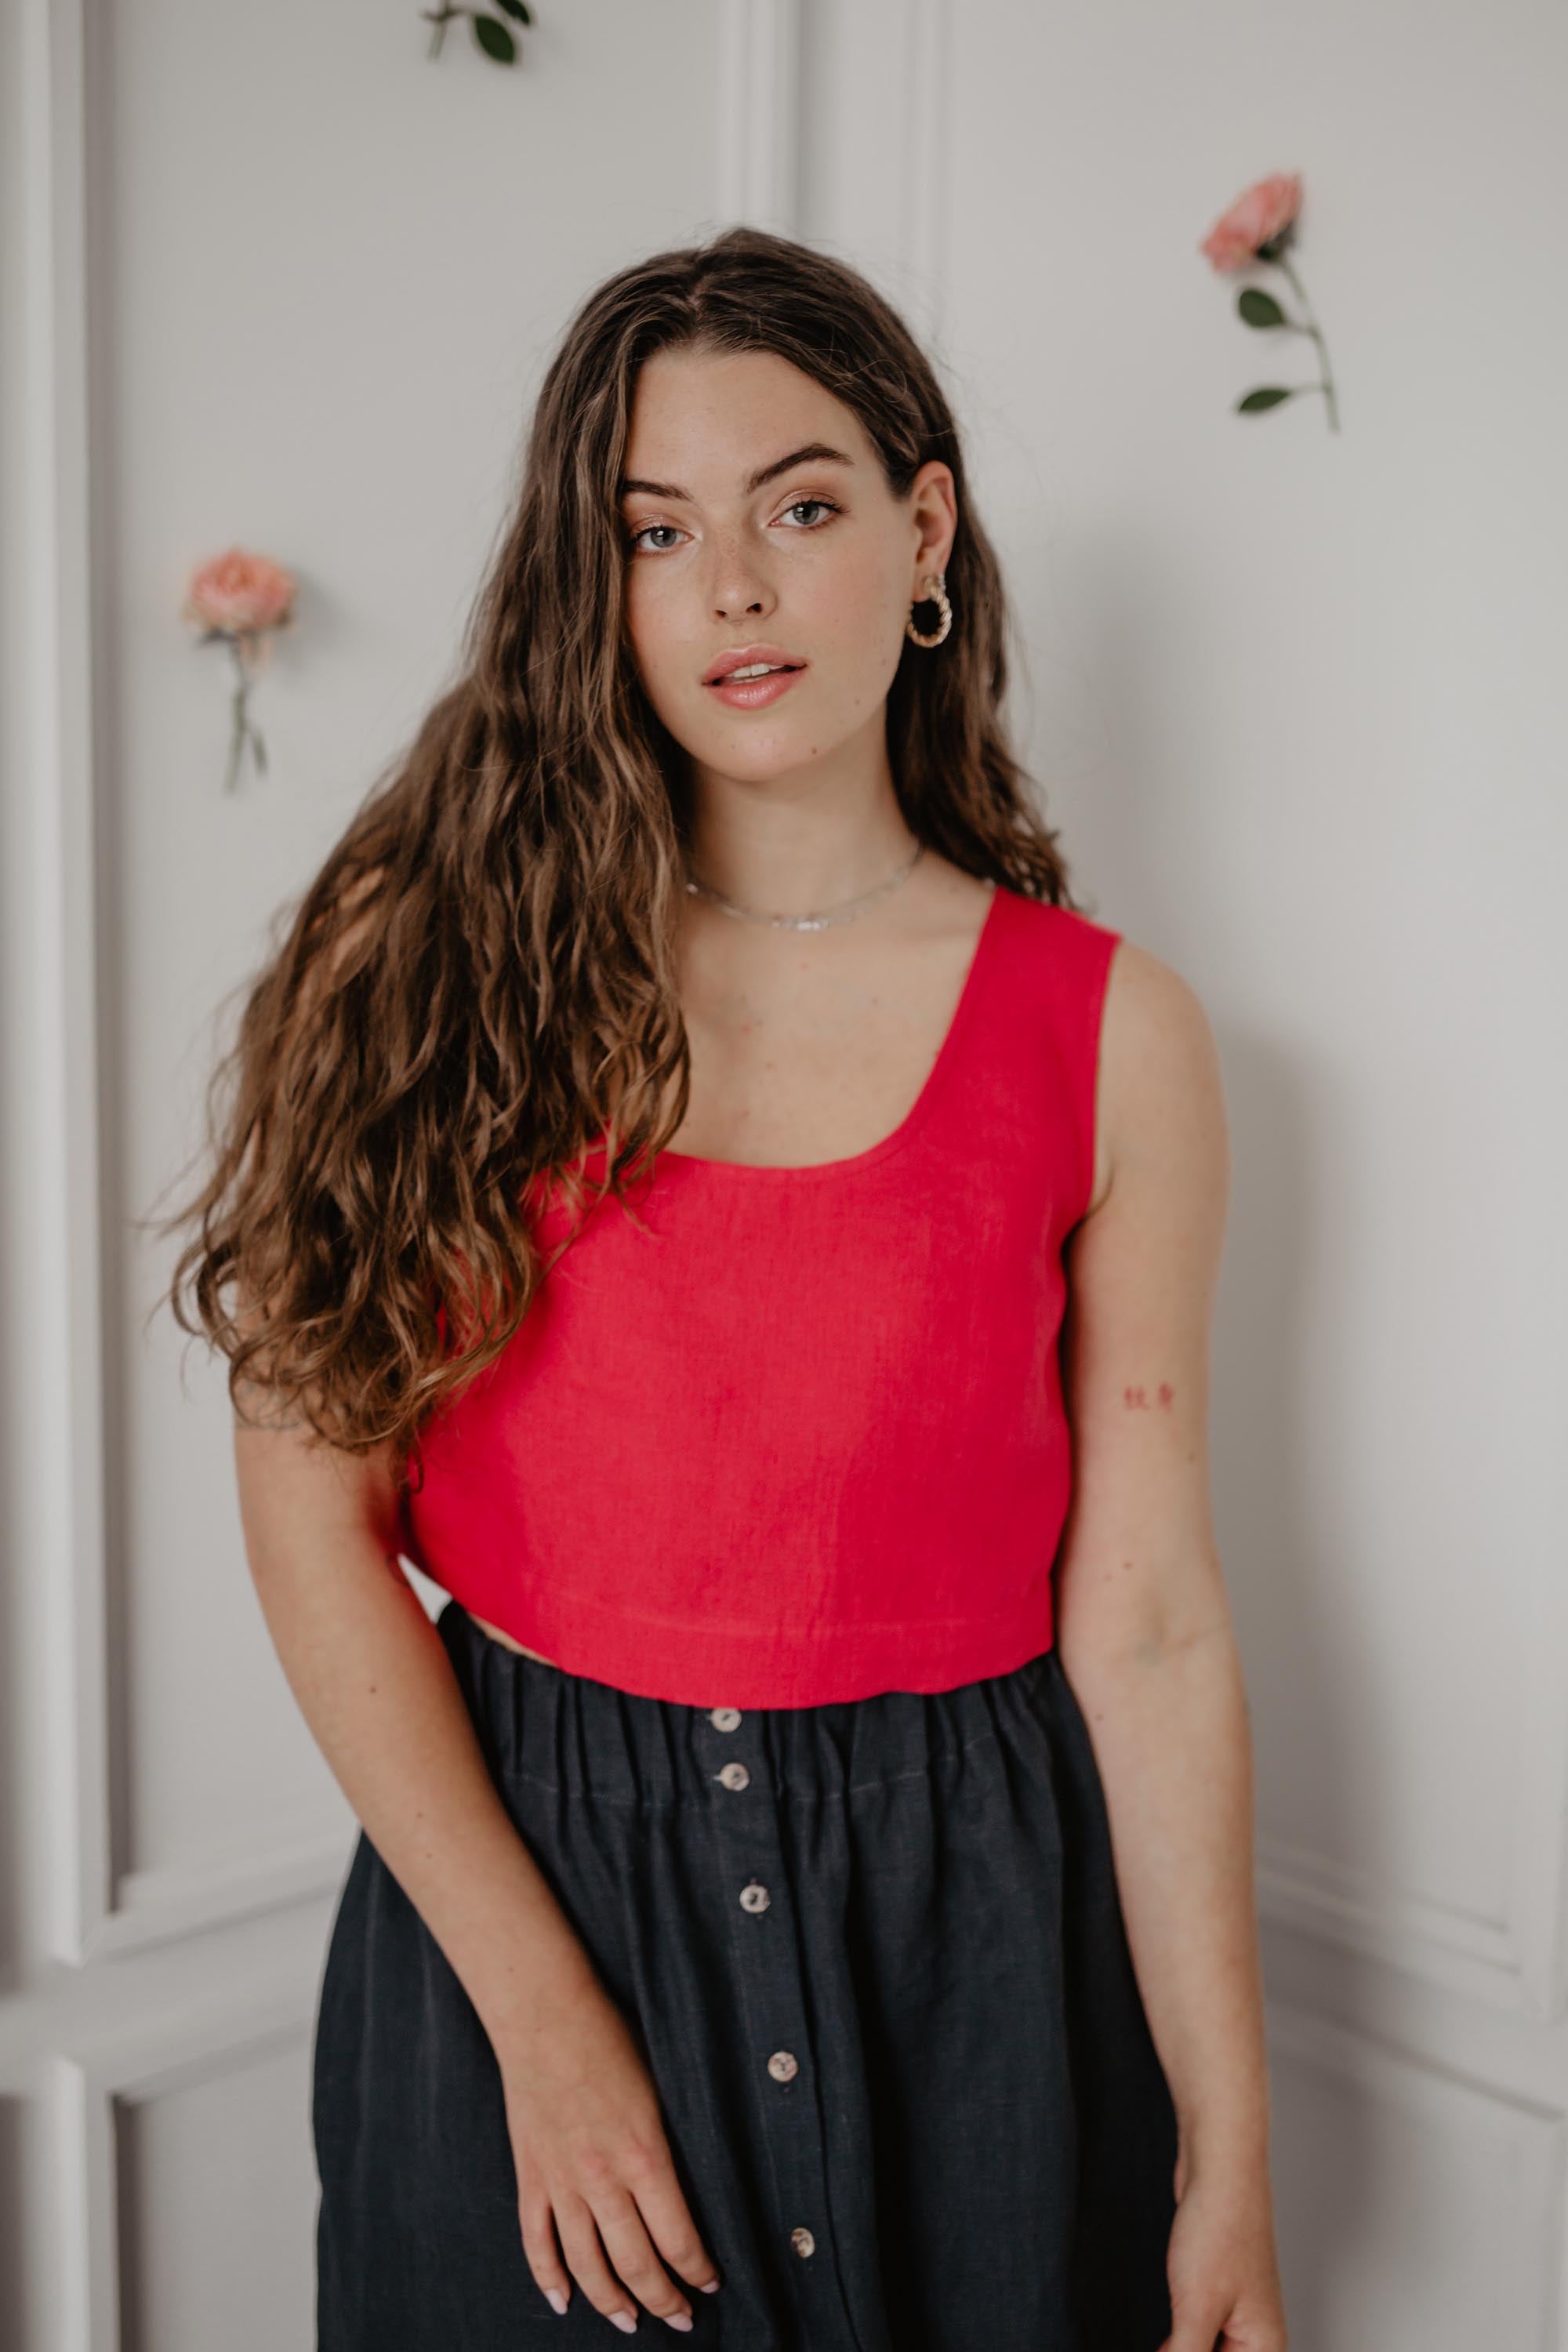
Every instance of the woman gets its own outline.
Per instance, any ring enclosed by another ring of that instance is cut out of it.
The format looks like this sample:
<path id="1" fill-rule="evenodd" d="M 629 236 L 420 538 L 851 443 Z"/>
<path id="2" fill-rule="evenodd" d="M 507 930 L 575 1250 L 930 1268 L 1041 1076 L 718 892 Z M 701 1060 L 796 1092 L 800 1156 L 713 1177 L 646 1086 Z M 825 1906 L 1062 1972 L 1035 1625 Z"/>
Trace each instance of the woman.
<path id="1" fill-rule="evenodd" d="M 633 2331 L 644 2313 L 717 2347 L 842 2352 L 1279 2352 L 1285 2340 L 1270 2210 L 1246 1706 L 1206 1500 L 1205 1351 L 1227 1171 L 1217 1056 L 1199 1003 L 1172 970 L 1079 910 L 1003 731 L 1005 605 L 950 413 L 925 356 L 859 274 L 791 240 L 738 229 L 620 271 L 586 300 L 543 381 L 517 511 L 475 614 L 459 677 L 330 856 L 246 1005 L 212 1171 L 175 1283 L 229 1360 L 245 1541 L 267 1620 L 297 1699 L 363 1825 L 328 1952 L 314 2049 L 322 2352 L 500 2352 Z M 404 1556 L 451 1595 L 433 1625 L 396 1564 Z"/>

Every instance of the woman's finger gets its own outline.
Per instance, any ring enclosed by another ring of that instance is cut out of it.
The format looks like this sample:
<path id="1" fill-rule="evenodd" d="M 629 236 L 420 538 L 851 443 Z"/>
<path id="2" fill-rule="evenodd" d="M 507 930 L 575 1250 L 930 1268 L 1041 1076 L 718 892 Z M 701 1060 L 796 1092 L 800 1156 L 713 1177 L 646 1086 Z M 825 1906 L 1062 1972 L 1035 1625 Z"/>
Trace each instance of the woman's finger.
<path id="1" fill-rule="evenodd" d="M 593 2307 L 626 2332 L 630 2332 L 637 2323 L 635 2301 L 609 2265 L 592 2209 L 576 2190 L 563 2189 L 556 2192 L 553 2210 L 555 2225 L 568 2267 Z"/>
<path id="2" fill-rule="evenodd" d="M 692 2326 L 689 2300 L 672 2280 L 658 2255 L 636 2199 L 629 2189 L 618 2186 L 607 2189 L 593 2208 L 602 2242 L 616 2275 L 648 2311 L 683 2332 Z"/>
<path id="3" fill-rule="evenodd" d="M 680 2278 L 700 2290 L 712 2292 L 718 2285 L 716 2268 L 695 2224 L 668 2151 L 659 2159 L 652 2159 L 627 2178 L 641 2216 L 658 2255 Z"/>
<path id="4" fill-rule="evenodd" d="M 518 2161 L 518 2207 L 524 2251 L 531 2273 L 543 2294 L 555 2309 L 563 2313 L 569 2302 L 573 2283 L 557 2238 L 553 2211 L 540 2167 L 531 2158 L 522 2155 Z"/>

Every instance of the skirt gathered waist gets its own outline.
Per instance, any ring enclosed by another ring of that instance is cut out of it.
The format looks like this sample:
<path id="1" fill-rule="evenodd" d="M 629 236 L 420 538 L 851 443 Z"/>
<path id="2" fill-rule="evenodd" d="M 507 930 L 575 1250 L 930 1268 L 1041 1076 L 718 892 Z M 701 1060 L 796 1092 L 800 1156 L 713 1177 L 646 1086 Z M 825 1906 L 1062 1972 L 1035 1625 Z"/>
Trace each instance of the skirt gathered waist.
<path id="1" fill-rule="evenodd" d="M 889 1779 L 925 1774 L 978 1741 L 1037 1735 L 1047 1686 L 1060 1669 L 1054 1650 L 1046 1650 L 1013 1671 L 933 1693 L 898 1691 L 789 1707 L 731 1709 L 721 1689 L 705 1706 L 642 1696 L 529 1656 L 490 1638 L 458 1603 L 449 1602 L 438 1621 L 459 1680 L 487 1733 L 491 1765 L 508 1777 L 585 1794 L 603 1803 L 651 1807 L 711 1800 L 710 1780 L 733 1747 L 732 1731 L 745 1726 L 765 1760 L 770 1786 L 781 1795 L 847 1796 Z M 715 1717 L 735 1722 L 717 1738 Z"/>

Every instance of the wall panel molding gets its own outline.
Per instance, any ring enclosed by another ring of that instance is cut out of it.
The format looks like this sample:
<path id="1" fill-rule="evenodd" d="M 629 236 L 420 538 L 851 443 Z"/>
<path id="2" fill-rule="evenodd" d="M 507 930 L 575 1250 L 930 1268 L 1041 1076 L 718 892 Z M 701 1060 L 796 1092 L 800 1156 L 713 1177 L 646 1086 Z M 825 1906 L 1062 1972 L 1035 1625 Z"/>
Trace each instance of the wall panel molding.
<path id="1" fill-rule="evenodd" d="M 206 1931 L 261 1913 L 313 1900 L 339 1887 L 352 1858 L 358 1825 L 299 1840 L 226 1861 L 127 1874 L 117 1884 L 115 1906 L 102 1922 L 91 1949 L 93 1958 L 115 1957 Z"/>
<path id="2" fill-rule="evenodd" d="M 286 1997 L 249 1994 L 137 2030 L 112 2048 L 87 2056 L 61 2056 L 55 2061 L 49 2084 L 55 2148 L 59 2273 L 64 2301 L 58 2352 L 119 2352 L 121 2339 L 121 2240 L 116 2147 L 118 2120 L 124 2108 L 244 2070 L 308 2041 L 312 2021 Z"/>
<path id="3" fill-rule="evenodd" d="M 907 84 L 903 163 L 904 261 L 913 281 L 924 289 L 932 325 L 939 320 L 946 288 L 947 264 L 946 225 L 949 156 L 952 144 L 948 100 L 952 84 L 950 45 L 952 35 L 951 0 L 903 0 L 908 33 L 903 62 Z"/>
<path id="4" fill-rule="evenodd" d="M 39 1139 L 52 1221 L 37 1236 L 38 1257 L 62 1308 L 58 1349 L 46 1349 L 39 1375 L 50 1391 L 53 1445 L 37 1468 L 48 1509 L 49 1555 L 34 1566 L 46 1598 L 51 1738 L 49 1846 L 56 1860 L 49 1927 L 54 1950 L 70 1961 L 85 1958 L 110 1906 L 113 1873 L 109 1787 L 110 1724 L 107 1642 L 103 1277 L 93 752 L 94 649 L 90 502 L 85 17 L 79 0 L 51 0 L 32 53 L 45 81 L 26 110 L 37 129 L 36 217 L 44 226 L 32 289 L 37 380 L 28 438 L 39 456 L 37 501 L 28 519 L 32 577 L 39 583 L 36 625 L 37 751 L 27 774 L 40 866 L 35 879 L 43 953 L 34 1003 L 42 1066 L 58 1073 L 48 1124 Z"/>
<path id="5" fill-rule="evenodd" d="M 1490 2261 L 1495 2284 L 1495 2338 L 1533 2352 L 1561 2352 L 1562 2291 L 1568 2231 L 1568 2117 L 1554 2107 L 1524 2100 L 1406 2051 L 1395 2049 L 1287 2003 L 1269 2005 L 1268 2029 L 1271 2076 L 1291 2065 L 1317 2069 L 1336 2078 L 1373 2106 L 1397 2111 L 1423 2130 L 1463 2151 L 1488 2140 L 1507 2149 L 1514 2194 L 1509 2200 L 1515 2242 L 1506 2248 L 1478 2247 L 1472 2252 Z"/>
<path id="6" fill-rule="evenodd" d="M 1508 1858 L 1507 1903 L 1500 1917 L 1467 1910 L 1423 1891 L 1352 1870 L 1328 1854 L 1259 1833 L 1258 1875 L 1260 1911 L 1281 1926 L 1385 1962 L 1439 1987 L 1552 2024 L 1568 2016 L 1568 1709 L 1563 1706 L 1561 1661 L 1568 1653 L 1568 1581 L 1556 1574 L 1554 1561 L 1540 1574 L 1533 1614 L 1512 1686 L 1521 1693 L 1517 1785 L 1496 1835 Z"/>
<path id="7" fill-rule="evenodd" d="M 1384 1962 L 1445 1989 L 1549 2022 L 1561 2013 L 1560 1965 L 1549 1907 L 1540 1906 L 1495 1919 L 1474 1915 L 1420 1894 L 1371 1882 L 1322 1854 L 1263 1836 L 1259 1841 L 1258 1878 L 1260 1912 L 1277 1924 Z"/>
<path id="8" fill-rule="evenodd" d="M 742 221 L 786 234 L 796 234 L 800 200 L 800 103 L 802 26 L 800 0 L 721 0 L 720 119 L 718 128 L 717 210 L 723 224 Z"/>

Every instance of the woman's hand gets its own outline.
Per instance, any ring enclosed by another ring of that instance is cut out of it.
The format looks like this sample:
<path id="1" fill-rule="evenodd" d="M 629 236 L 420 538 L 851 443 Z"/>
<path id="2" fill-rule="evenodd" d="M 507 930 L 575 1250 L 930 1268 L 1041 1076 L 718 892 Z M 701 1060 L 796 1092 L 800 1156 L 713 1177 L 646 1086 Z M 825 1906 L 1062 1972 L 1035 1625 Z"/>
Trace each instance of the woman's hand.
<path id="1" fill-rule="evenodd" d="M 1158 2352 L 1286 2352 L 1287 2335 L 1267 2169 L 1256 2174 L 1193 2172 L 1181 2192 L 1169 2243 L 1167 2265 L 1174 2327 Z"/>
<path id="2" fill-rule="evenodd" d="M 636 2300 L 679 2331 L 692 2327 L 690 2305 L 663 2266 L 704 2292 L 718 2289 L 714 2265 L 696 2230 L 675 2171 L 654 2084 L 626 2020 L 596 1979 L 584 1979 L 531 2020 L 526 2051 L 499 2050 L 516 2173 L 524 2247 L 533 2275 L 553 2307 L 564 2314 L 574 2275 L 595 2307 L 627 2333 L 636 2327 Z"/>

